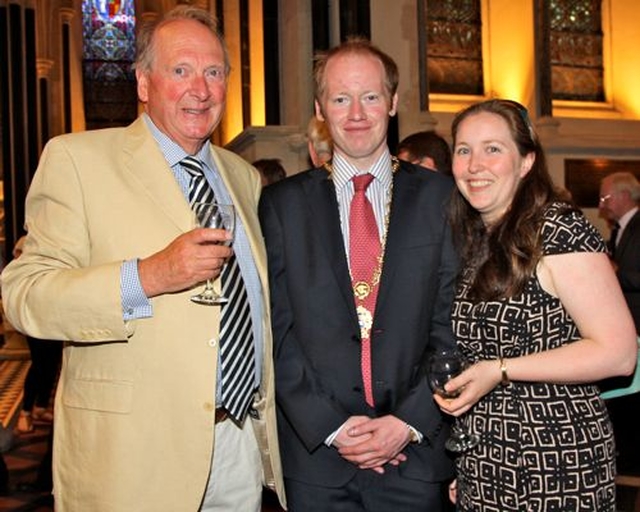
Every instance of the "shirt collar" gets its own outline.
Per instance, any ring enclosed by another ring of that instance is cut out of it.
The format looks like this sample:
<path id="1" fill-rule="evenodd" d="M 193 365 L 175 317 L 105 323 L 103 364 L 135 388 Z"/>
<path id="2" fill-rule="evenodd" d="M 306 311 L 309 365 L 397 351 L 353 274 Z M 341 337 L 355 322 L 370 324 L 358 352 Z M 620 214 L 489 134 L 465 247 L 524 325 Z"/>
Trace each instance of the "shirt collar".
<path id="1" fill-rule="evenodd" d="M 359 174 L 364 174 L 344 157 L 338 153 L 334 153 L 332 164 L 333 170 L 332 175 L 336 188 L 342 188 L 350 182 L 353 177 Z M 371 173 L 378 182 L 385 188 L 391 185 L 392 177 L 392 161 L 390 153 L 387 148 L 380 156 L 373 165 L 367 172 Z"/>
<path id="2" fill-rule="evenodd" d="M 147 125 L 153 137 L 157 143 L 166 160 L 170 167 L 174 167 L 189 154 L 183 148 L 158 128 L 147 113 L 143 113 L 143 118 Z M 205 163 L 208 167 L 212 168 L 212 162 L 209 149 L 208 144 L 204 144 L 198 153 L 194 156 Z"/>

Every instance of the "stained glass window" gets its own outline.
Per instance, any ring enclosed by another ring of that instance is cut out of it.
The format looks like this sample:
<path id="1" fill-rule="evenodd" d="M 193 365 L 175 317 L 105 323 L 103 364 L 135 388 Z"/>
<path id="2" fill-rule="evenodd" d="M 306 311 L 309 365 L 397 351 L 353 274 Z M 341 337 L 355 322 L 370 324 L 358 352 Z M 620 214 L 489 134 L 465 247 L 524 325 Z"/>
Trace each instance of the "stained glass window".
<path id="1" fill-rule="evenodd" d="M 552 99 L 591 101 L 604 101 L 603 68 L 603 38 L 601 12 L 601 0 L 548 0 L 550 27 L 550 50 L 552 81 Z"/>
<path id="2" fill-rule="evenodd" d="M 482 33 L 480 0 L 421 0 L 425 2 L 427 42 L 427 73 L 430 93 L 468 94 L 479 95 L 484 94 L 482 54 Z"/>
<path id="3" fill-rule="evenodd" d="M 88 128 L 120 125 L 130 123 L 137 115 L 137 103 L 135 77 L 132 67 L 135 57 L 135 13 L 134 0 L 83 0 L 82 8 L 83 16 L 83 62 L 85 113 Z"/>

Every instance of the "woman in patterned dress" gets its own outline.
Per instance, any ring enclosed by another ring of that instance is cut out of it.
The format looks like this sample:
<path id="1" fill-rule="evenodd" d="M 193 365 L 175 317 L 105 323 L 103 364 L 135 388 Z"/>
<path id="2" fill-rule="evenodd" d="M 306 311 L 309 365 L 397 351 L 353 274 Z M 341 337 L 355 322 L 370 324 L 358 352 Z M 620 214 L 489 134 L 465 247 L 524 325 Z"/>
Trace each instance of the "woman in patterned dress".
<path id="1" fill-rule="evenodd" d="M 454 416 L 463 427 L 480 436 L 480 443 L 457 457 L 457 509 L 462 511 L 583 512 L 615 511 L 615 451 L 612 428 L 597 386 L 593 382 L 612 376 L 632 374 L 636 359 L 636 337 L 634 325 L 608 258 L 603 238 L 561 191 L 554 188 L 540 144 L 525 108 L 512 100 L 489 100 L 471 106 L 458 114 L 453 123 L 453 173 L 458 189 L 452 204 L 452 221 L 460 248 L 463 265 L 452 316 L 459 347 L 473 365 L 446 385 L 448 390 L 462 388 L 459 398 L 450 400 L 434 397 L 443 411 Z"/>

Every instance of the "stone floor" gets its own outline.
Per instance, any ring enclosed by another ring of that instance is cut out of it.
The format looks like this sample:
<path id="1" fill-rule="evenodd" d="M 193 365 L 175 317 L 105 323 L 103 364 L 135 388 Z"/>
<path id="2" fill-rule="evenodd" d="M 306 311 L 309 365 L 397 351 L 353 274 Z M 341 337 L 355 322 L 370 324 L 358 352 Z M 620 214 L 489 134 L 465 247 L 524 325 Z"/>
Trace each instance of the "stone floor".
<path id="1" fill-rule="evenodd" d="M 1 328 L 5 343 L 0 348 L 0 450 L 9 469 L 10 486 L 11 492 L 9 496 L 0 496 L 0 512 L 17 512 L 32 511 L 43 512 L 52 510 L 50 492 L 26 492 L 16 490 L 21 484 L 35 482 L 38 467 L 46 451 L 50 430 L 50 423 L 34 422 L 35 429 L 33 433 L 16 435 L 13 430 L 22 404 L 23 383 L 30 364 L 30 356 L 28 347 L 23 337 L 14 331 Z"/>
<path id="2" fill-rule="evenodd" d="M 31 489 L 27 490 L 20 490 L 20 484 L 30 484 L 35 483 L 38 467 L 46 452 L 50 429 L 50 424 L 36 422 L 34 432 L 28 434 L 14 435 L 12 439 L 11 448 L 2 454 L 9 469 L 10 488 L 12 492 L 7 496 L 0 496 L 0 512 L 22 512 L 31 511 L 44 512 L 53 510 L 51 492 L 38 492 Z"/>

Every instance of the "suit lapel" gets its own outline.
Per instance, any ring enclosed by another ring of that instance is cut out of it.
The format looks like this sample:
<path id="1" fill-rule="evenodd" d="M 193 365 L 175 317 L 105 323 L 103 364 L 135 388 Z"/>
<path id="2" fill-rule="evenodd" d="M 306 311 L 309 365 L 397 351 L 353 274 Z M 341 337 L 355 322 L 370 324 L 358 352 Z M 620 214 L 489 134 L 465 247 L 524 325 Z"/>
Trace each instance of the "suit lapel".
<path id="1" fill-rule="evenodd" d="M 417 183 L 410 174 L 401 169 L 394 174 L 393 191 L 387 238 L 382 272 L 376 305 L 376 312 L 380 311 L 384 305 L 388 295 L 389 288 L 388 283 L 392 282 L 397 269 L 398 263 L 401 259 L 401 251 L 408 245 L 404 240 L 412 234 L 407 232 L 406 226 L 412 225 L 408 218 L 414 215 L 417 210 L 414 205 L 418 196 Z"/>
<path id="2" fill-rule="evenodd" d="M 311 218 L 315 220 L 315 235 L 318 239 L 319 246 L 324 248 L 328 262 L 356 325 L 358 321 L 354 301 L 348 264 L 340 222 L 339 212 L 333 183 L 322 168 L 310 173 L 310 179 L 304 182 L 303 186 L 311 213 Z M 387 299 L 389 287 L 388 283 L 392 282 L 401 258 L 402 248 L 407 246 L 406 238 L 411 236 L 403 226 L 411 225 L 407 218 L 415 214 L 416 209 L 414 205 L 417 199 L 417 182 L 410 173 L 401 170 L 394 174 L 394 185 L 383 269 L 376 306 L 376 312 L 381 311 Z"/>
<path id="3" fill-rule="evenodd" d="M 126 128 L 123 150 L 125 154 L 125 171 L 131 174 L 131 184 L 139 184 L 142 194 L 148 197 L 158 208 L 162 213 L 174 223 L 179 230 L 186 231 L 192 229 L 192 213 L 173 174 L 164 157 L 143 119 L 139 117 L 136 121 Z"/>
<path id="4" fill-rule="evenodd" d="M 266 253 L 263 242 L 259 237 L 261 230 L 255 210 L 260 191 L 260 184 L 257 178 L 253 181 L 247 178 L 249 173 L 247 169 L 234 169 L 233 166 L 221 151 L 217 151 L 214 146 L 210 144 L 210 150 L 218 172 L 223 181 L 242 223 L 246 227 L 245 232 L 249 241 L 259 273 L 263 275 L 266 271 Z M 241 196 L 251 194 L 250 200 Z M 246 167 L 250 167 L 247 162 Z"/>
<path id="5" fill-rule="evenodd" d="M 631 239 L 633 238 L 632 235 L 636 230 L 640 229 L 640 210 L 638 210 L 631 219 L 623 231 L 620 241 L 616 249 L 615 253 L 616 259 L 622 256 L 626 248 L 629 244 Z"/>
<path id="6" fill-rule="evenodd" d="M 353 319 L 357 323 L 351 280 L 341 227 L 340 218 L 335 189 L 333 182 L 329 177 L 327 171 L 323 169 L 316 169 L 309 174 L 310 179 L 303 182 L 303 188 L 307 199 L 307 203 L 310 210 L 310 217 L 314 222 L 316 242 L 325 252 L 330 271 L 332 272 L 345 301 L 349 306 Z"/>

